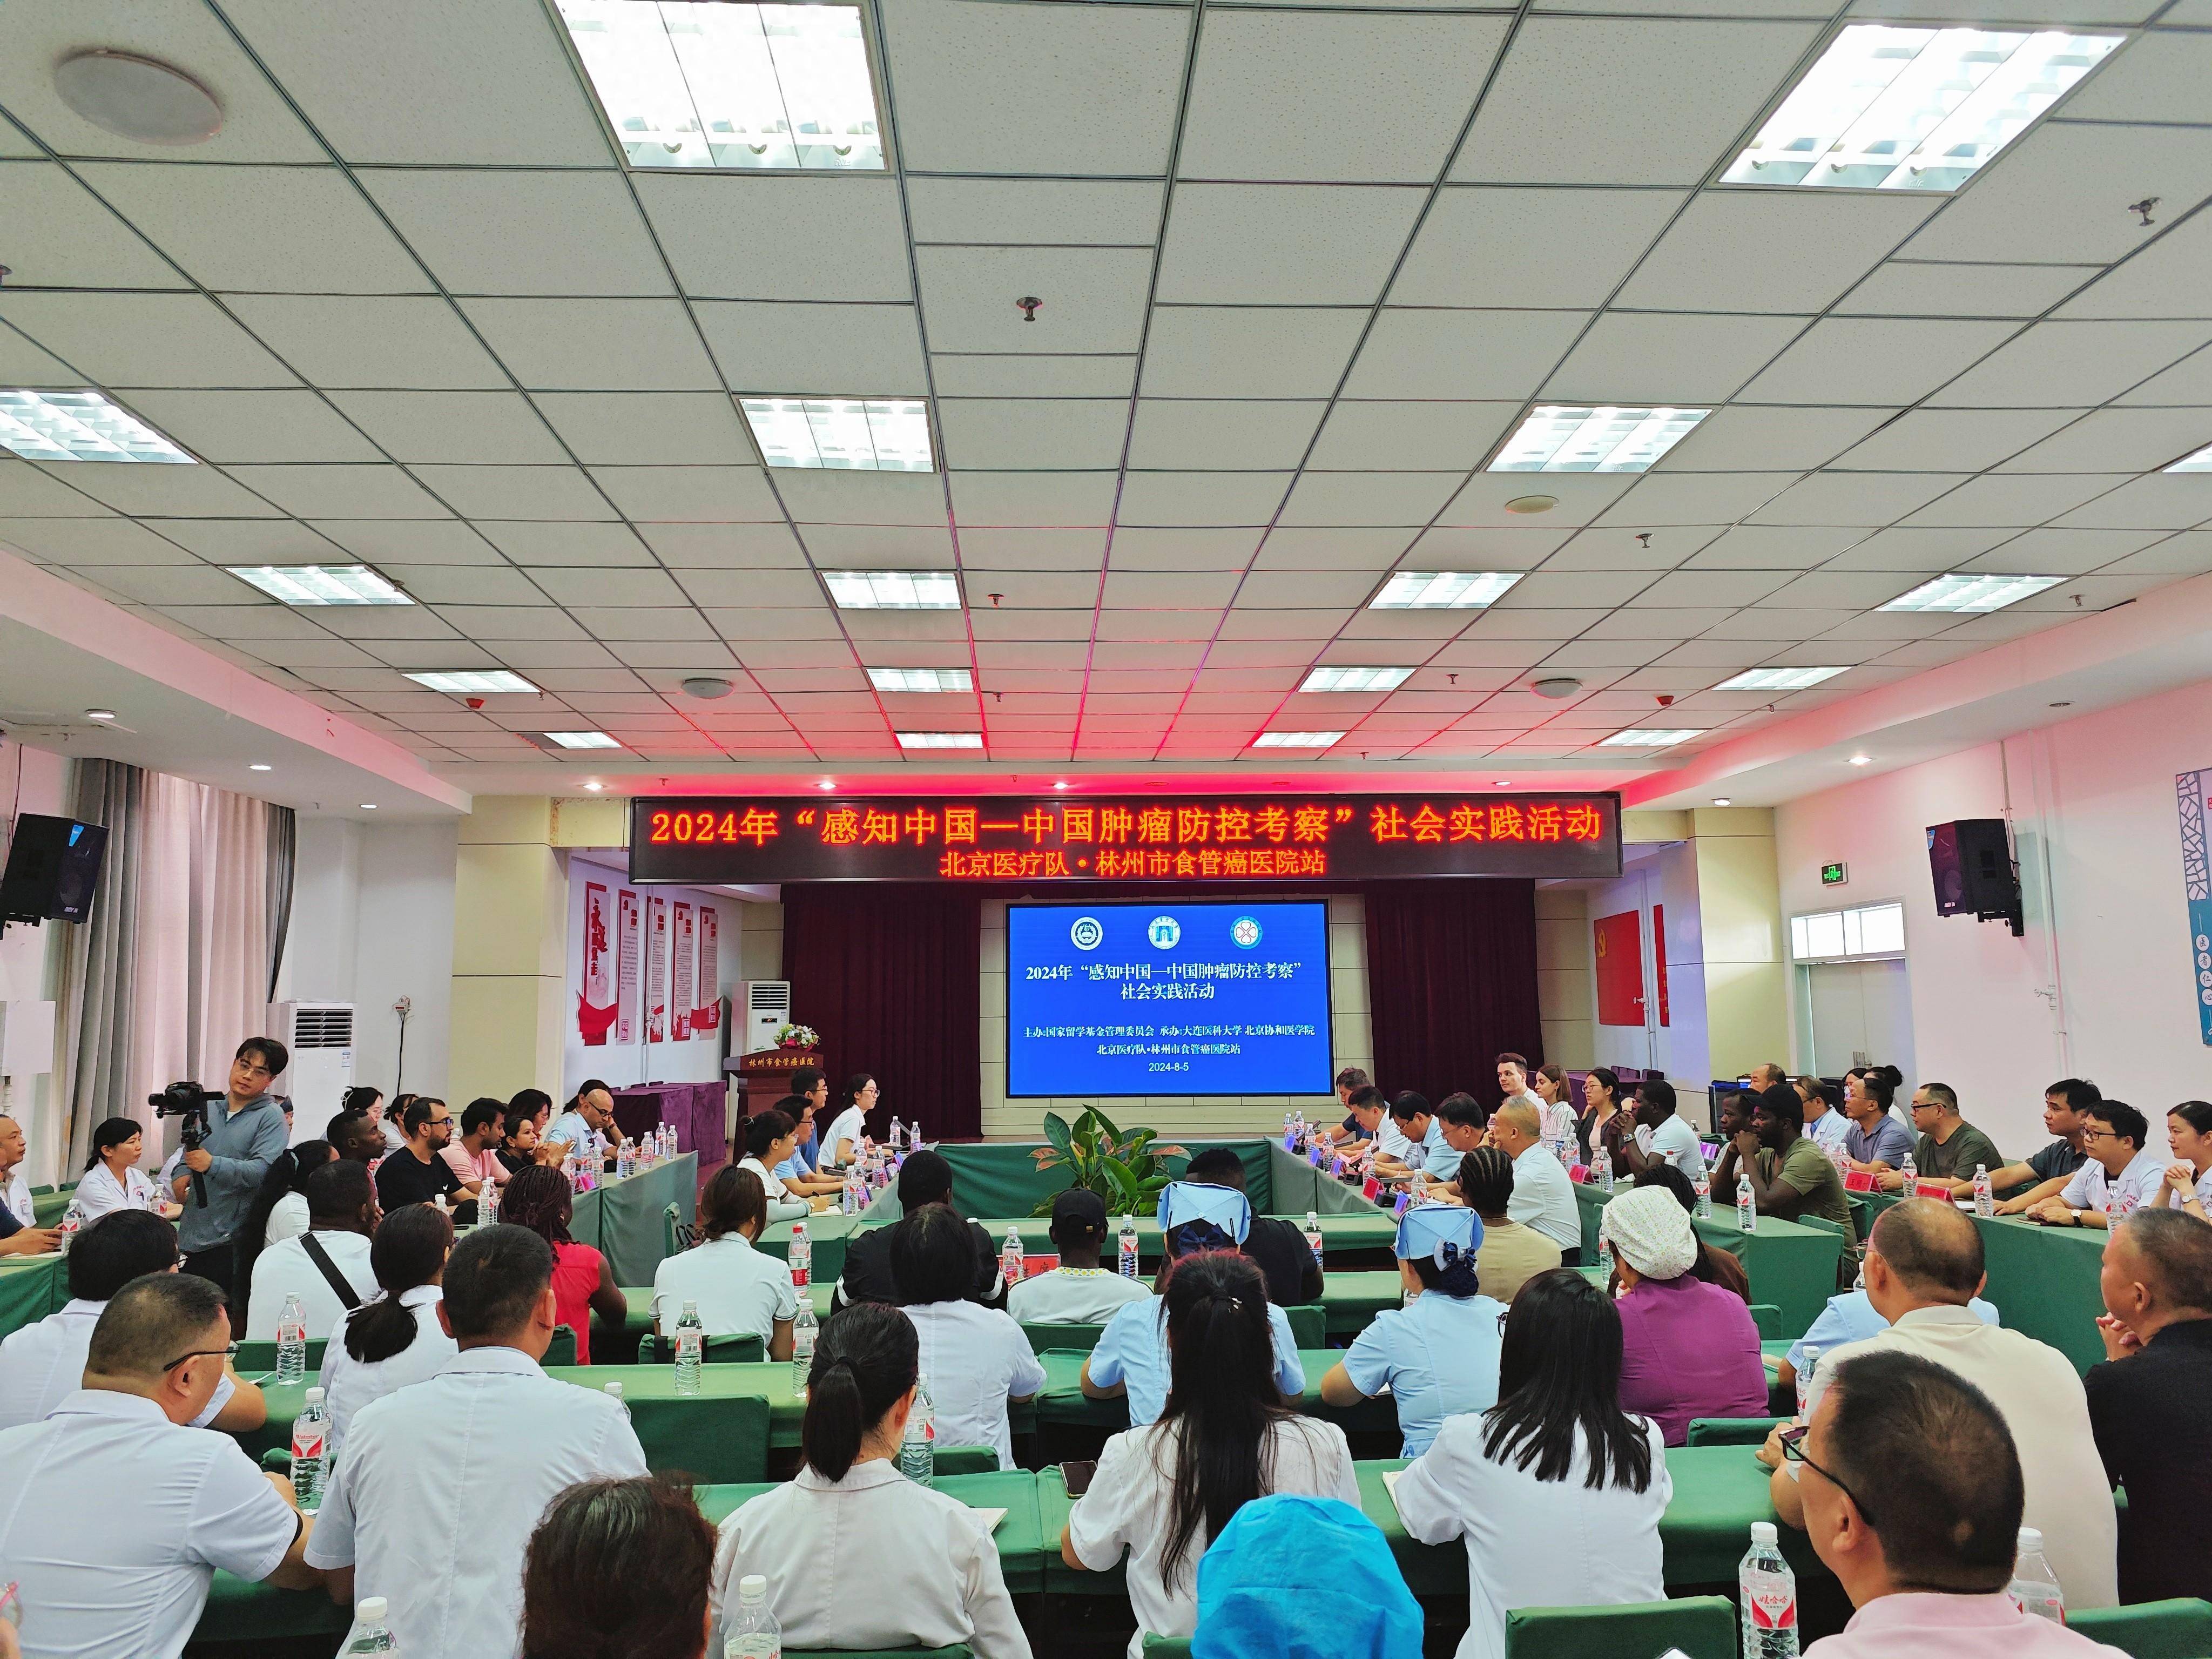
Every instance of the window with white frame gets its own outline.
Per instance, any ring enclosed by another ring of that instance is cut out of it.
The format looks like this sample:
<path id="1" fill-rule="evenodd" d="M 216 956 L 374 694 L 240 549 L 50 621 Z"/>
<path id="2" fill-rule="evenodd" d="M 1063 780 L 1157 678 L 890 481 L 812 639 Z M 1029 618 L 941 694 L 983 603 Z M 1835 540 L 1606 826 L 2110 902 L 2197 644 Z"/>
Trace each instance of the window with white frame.
<path id="1" fill-rule="evenodd" d="M 1905 949 L 1903 903 L 1893 902 L 1847 909 L 1796 915 L 1790 919 L 1792 959 L 1800 963 L 1902 956 Z"/>

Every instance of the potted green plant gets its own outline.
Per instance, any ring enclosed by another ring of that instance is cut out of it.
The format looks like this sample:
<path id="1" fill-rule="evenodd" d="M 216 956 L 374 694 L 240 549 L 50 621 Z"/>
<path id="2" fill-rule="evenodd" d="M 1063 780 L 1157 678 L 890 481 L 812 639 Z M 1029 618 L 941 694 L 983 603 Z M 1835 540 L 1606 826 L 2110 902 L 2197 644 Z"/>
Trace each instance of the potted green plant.
<path id="1" fill-rule="evenodd" d="M 1156 1131 L 1143 1127 L 1125 1133 L 1096 1108 L 1085 1109 L 1072 1126 L 1057 1113 L 1047 1112 L 1042 1123 L 1048 1146 L 1033 1153 L 1038 1171 L 1064 1168 L 1069 1172 L 1069 1188 L 1085 1188 L 1099 1194 L 1111 1213 L 1146 1214 L 1156 1209 L 1159 1193 L 1172 1179 L 1165 1161 L 1169 1157 L 1188 1157 L 1183 1146 L 1157 1144 Z M 1046 1217 L 1052 1213 L 1054 1199 L 1048 1197 L 1035 1208 L 1033 1216 Z"/>

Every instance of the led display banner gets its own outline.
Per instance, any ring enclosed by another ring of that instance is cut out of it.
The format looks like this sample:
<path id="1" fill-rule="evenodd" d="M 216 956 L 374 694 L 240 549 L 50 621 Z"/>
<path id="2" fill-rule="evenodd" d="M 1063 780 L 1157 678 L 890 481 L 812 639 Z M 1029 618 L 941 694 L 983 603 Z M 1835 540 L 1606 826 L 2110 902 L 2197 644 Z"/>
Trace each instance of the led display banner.
<path id="1" fill-rule="evenodd" d="M 1079 882 L 1364 879 L 1440 877 L 1616 878 L 1621 871 L 1618 794 L 1459 794 L 1410 791 L 1402 794 L 968 798 L 640 797 L 632 801 L 629 869 L 633 882 L 700 884 L 834 880 Z"/>

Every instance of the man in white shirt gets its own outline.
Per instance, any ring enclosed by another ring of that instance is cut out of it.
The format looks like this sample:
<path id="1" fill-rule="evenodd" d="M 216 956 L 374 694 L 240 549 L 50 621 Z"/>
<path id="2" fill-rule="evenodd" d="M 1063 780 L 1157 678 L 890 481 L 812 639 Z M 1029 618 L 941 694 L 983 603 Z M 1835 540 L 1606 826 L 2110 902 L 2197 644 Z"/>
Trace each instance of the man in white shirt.
<path id="1" fill-rule="evenodd" d="M 541 1143 L 563 1142 L 580 1151 L 617 1149 L 625 1137 L 615 1120 L 611 1089 L 603 1080 L 590 1079 L 582 1084 L 568 1107 L 545 1130 Z"/>
<path id="2" fill-rule="evenodd" d="M 28 1229 L 35 1224 L 34 1204 L 23 1167 L 27 1153 L 27 1141 L 19 1122 L 11 1116 L 0 1115 L 0 1207 L 4 1207 L 19 1227 Z"/>
<path id="3" fill-rule="evenodd" d="M 231 1437 L 186 1427 L 204 1413 L 222 1378 L 231 1331 L 223 1292 L 209 1279 L 162 1273 L 134 1279 L 111 1299 L 92 1333 L 82 1385 L 43 1421 L 0 1431 L 0 1580 L 20 1583 L 25 1639 L 39 1659 L 176 1659 L 194 1632 L 216 1568 L 287 1589 L 311 1589 L 321 1577 L 301 1560 L 312 1524 L 297 1512 L 283 1478 L 263 1474 Z"/>
<path id="4" fill-rule="evenodd" d="M 1559 1245 L 1563 1266 L 1580 1265 L 1583 1222 L 1571 1182 L 1554 1155 L 1541 1139 L 1540 1109 L 1524 1100 L 1513 1102 L 1492 1115 L 1489 1133 L 1492 1143 L 1513 1159 L 1512 1189 L 1507 1212 L 1510 1218 L 1533 1229 Z"/>
<path id="5" fill-rule="evenodd" d="M 532 1231 L 504 1224 L 473 1231 L 455 1248 L 445 1273 L 439 1320 L 462 1350 L 439 1375 L 368 1404 L 353 1419 L 342 1462 L 325 1498 L 307 1559 L 325 1571 L 331 1598 L 343 1607 L 366 1595 L 386 1598 L 394 1644 L 401 1655 L 512 1656 L 518 1646 L 524 1559 L 531 1534 L 554 1495 L 578 1481 L 645 1474 L 645 1457 L 623 1407 L 601 1393 L 547 1378 L 538 1366 L 557 1322 L 551 1249 Z"/>
<path id="6" fill-rule="evenodd" d="M 1103 1198 L 1086 1188 L 1074 1188 L 1058 1194 L 1054 1201 L 1049 1233 L 1059 1255 L 1059 1265 L 1052 1271 L 1024 1278 L 1007 1290 L 1007 1311 L 1023 1323 L 1104 1324 L 1123 1305 L 1148 1294 L 1145 1281 L 1100 1266 L 1109 1220 Z"/>
<path id="7" fill-rule="evenodd" d="M 2045 1224 L 2105 1228 L 2142 1206 L 2164 1204 L 2162 1191 L 2167 1160 L 2146 1146 L 2149 1129 L 2142 1114 L 2130 1104 L 2105 1099 L 2091 1110 L 2082 1141 L 2088 1158 L 2072 1175 L 2060 1194 L 2029 1207 L 2025 1213 Z"/>
<path id="8" fill-rule="evenodd" d="M 1852 1125 L 1831 1097 L 1830 1086 L 1809 1077 L 1800 1080 L 1796 1086 L 1803 1102 L 1805 1115 L 1803 1133 L 1811 1138 L 1833 1162 L 1839 1152 L 1847 1153 L 1845 1139 Z"/>
<path id="9" fill-rule="evenodd" d="M 167 1221 L 145 1211 L 117 1211 L 97 1218 L 81 1230 L 65 1264 L 71 1300 L 55 1314 L 10 1334 L 0 1345 L 0 1430 L 41 1420 L 81 1387 L 94 1327 L 109 1301 L 132 1280 L 150 1274 L 174 1273 L 179 1261 L 175 1231 Z M 259 1428 L 266 1420 L 266 1405 L 259 1389 L 239 1379 L 227 1363 L 204 1412 L 189 1425 L 239 1433 Z"/>
<path id="10" fill-rule="evenodd" d="M 370 1261 L 371 1241 L 380 1214 L 367 1165 L 337 1159 L 311 1173 L 306 1187 L 311 1221 L 307 1232 L 264 1249 L 254 1263 L 246 1331 L 248 1340 L 273 1340 L 288 1293 L 301 1297 L 309 1340 L 329 1338 L 344 1313 L 376 1294 L 377 1284 Z M 352 1291 L 350 1301 L 342 1295 L 334 1278 Z"/>
<path id="11" fill-rule="evenodd" d="M 1664 1079 L 1652 1079 L 1638 1085 L 1634 1140 L 1623 1145 L 1622 1152 L 1632 1175 L 1639 1174 L 1662 1162 L 1672 1164 L 1693 1181 L 1705 1168 L 1700 1139 L 1694 1127 L 1678 1115 L 1676 1093 Z"/>
<path id="12" fill-rule="evenodd" d="M 1452 1158 L 1443 1137 L 1441 1121 L 1424 1096 L 1408 1090 L 1396 1096 L 1390 1105 L 1376 1158 L 1377 1173 L 1389 1180 L 1439 1167 Z"/>

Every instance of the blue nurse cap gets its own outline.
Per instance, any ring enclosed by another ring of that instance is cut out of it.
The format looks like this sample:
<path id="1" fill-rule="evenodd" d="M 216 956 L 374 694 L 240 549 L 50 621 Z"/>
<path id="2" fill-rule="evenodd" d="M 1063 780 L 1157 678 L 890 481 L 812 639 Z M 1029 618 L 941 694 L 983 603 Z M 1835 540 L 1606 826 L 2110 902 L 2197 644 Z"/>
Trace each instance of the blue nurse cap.
<path id="1" fill-rule="evenodd" d="M 1164 1188 L 1160 1195 L 1157 1219 L 1164 1235 L 1194 1221 L 1212 1223 L 1240 1246 L 1250 1231 L 1252 1211 L 1249 1197 L 1236 1188 L 1188 1182 L 1175 1182 Z"/>
<path id="2" fill-rule="evenodd" d="M 1395 1255 L 1402 1261 L 1425 1257 L 1434 1261 L 1439 1267 L 1449 1267 L 1455 1260 L 1474 1255 L 1484 1237 L 1480 1218 L 1471 1207 L 1436 1202 L 1408 1209 L 1400 1221 L 1395 1242 Z"/>

